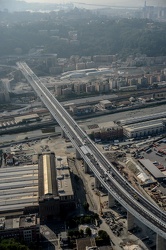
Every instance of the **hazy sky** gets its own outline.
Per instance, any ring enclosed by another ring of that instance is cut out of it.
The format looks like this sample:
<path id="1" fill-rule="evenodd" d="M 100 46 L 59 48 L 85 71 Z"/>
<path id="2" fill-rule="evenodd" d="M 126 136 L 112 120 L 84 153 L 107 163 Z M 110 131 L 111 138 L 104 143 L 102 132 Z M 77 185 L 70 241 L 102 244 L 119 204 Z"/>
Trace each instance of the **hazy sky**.
<path id="1" fill-rule="evenodd" d="M 143 6 L 145 1 L 143 0 L 110 0 L 25 0 L 25 1 L 29 2 L 33 2 L 50 3 L 62 3 L 73 2 L 95 4 L 115 5 L 126 5 L 135 6 L 133 5 L 139 6 Z M 166 6 L 166 0 L 147 0 L 147 5 L 153 5 Z"/>

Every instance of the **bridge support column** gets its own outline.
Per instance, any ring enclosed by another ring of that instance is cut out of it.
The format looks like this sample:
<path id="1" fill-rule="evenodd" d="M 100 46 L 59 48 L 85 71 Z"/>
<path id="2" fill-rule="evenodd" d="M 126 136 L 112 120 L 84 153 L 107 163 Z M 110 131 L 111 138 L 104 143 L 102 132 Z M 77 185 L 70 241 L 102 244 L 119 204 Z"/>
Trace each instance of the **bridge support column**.
<path id="1" fill-rule="evenodd" d="M 44 103 L 42 101 L 41 103 L 41 107 L 44 108 L 46 107 Z M 40 99 L 39 98 L 39 100 L 40 100 Z M 51 118 L 52 118 L 52 117 L 51 116 Z"/>
<path id="2" fill-rule="evenodd" d="M 63 138 L 67 137 L 66 136 L 65 132 L 61 129 L 61 137 Z"/>
<path id="3" fill-rule="evenodd" d="M 115 206 L 115 201 L 114 197 L 110 194 L 108 192 L 108 207 L 111 208 Z"/>
<path id="4" fill-rule="evenodd" d="M 84 171 L 85 173 L 89 173 L 90 171 L 90 169 L 87 163 L 84 161 Z"/>
<path id="5" fill-rule="evenodd" d="M 99 189 L 101 187 L 101 183 L 100 182 L 97 178 L 96 176 L 95 179 L 94 185 L 96 189 Z"/>
<path id="6" fill-rule="evenodd" d="M 156 239 L 156 250 L 165 250 L 166 248 L 166 240 L 164 238 L 157 234 Z"/>
<path id="7" fill-rule="evenodd" d="M 78 159 L 78 160 L 82 158 L 80 154 L 76 148 L 76 159 Z"/>
<path id="8" fill-rule="evenodd" d="M 134 227 L 134 217 L 128 210 L 127 212 L 127 230 L 132 230 Z"/>

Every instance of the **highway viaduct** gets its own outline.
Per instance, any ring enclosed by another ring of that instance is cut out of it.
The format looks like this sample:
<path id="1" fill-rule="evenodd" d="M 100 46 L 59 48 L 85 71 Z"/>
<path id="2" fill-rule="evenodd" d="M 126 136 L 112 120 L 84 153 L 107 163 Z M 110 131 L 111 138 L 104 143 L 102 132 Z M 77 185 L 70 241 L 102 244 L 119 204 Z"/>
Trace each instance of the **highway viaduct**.
<path id="1" fill-rule="evenodd" d="M 110 207 L 114 205 L 114 199 L 118 201 L 127 211 L 128 230 L 130 230 L 134 227 L 133 218 L 135 217 L 147 226 L 153 230 L 157 234 L 156 241 L 156 250 L 166 250 L 166 213 L 161 210 L 158 206 L 153 204 L 149 201 L 130 185 L 123 176 L 122 177 L 115 167 L 109 162 L 87 135 L 78 125 L 68 113 L 57 100 L 34 73 L 25 62 L 18 62 L 17 65 L 25 77 L 46 107 L 54 118 L 59 124 L 62 129 L 64 134 L 70 139 L 73 145 L 76 149 L 76 157 L 79 158 L 81 157 L 85 163 L 85 168 L 87 171 L 89 167 L 94 174 L 97 181 L 96 183 L 98 186 L 99 182 L 108 192 L 109 205 Z"/>

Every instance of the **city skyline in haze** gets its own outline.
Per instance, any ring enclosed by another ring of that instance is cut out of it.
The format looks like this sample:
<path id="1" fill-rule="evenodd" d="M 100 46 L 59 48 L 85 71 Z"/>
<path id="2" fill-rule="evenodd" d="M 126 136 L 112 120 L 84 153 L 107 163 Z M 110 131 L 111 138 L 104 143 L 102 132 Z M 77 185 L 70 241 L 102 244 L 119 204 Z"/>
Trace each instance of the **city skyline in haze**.
<path id="1" fill-rule="evenodd" d="M 36 3 L 34 2 L 43 3 L 73 3 L 71 2 L 76 3 L 94 5 L 112 5 L 117 6 L 115 5 L 126 6 L 144 6 L 145 2 L 145 0 L 138 0 L 140 1 L 132 0 L 97 0 L 73 0 L 75 1 L 67 0 L 24 0 L 27 2 Z M 146 0 L 147 5 L 161 6 L 165 6 L 166 8 L 166 1 L 164 0 Z"/>

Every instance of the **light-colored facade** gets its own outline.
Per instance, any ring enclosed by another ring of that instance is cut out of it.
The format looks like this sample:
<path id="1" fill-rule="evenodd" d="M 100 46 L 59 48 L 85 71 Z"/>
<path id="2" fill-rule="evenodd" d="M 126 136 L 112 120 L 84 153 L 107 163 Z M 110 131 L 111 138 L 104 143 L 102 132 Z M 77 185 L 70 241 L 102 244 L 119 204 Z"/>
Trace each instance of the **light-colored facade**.
<path id="1" fill-rule="evenodd" d="M 132 118 L 125 119 L 121 120 L 117 120 L 117 123 L 123 126 L 126 125 L 130 124 L 139 123 L 143 122 L 157 119 L 166 118 L 166 112 L 159 112 L 161 113 L 157 113 L 144 116 L 140 116 Z"/>
<path id="2" fill-rule="evenodd" d="M 146 122 L 134 124 L 126 126 L 123 126 L 123 130 L 124 136 L 128 137 L 129 138 L 143 137 L 145 136 L 158 134 L 162 133 L 165 129 L 165 126 L 163 121 L 161 120 L 155 120 L 157 121 Z"/>
<path id="3" fill-rule="evenodd" d="M 104 100 L 100 101 L 100 106 L 104 109 L 110 109 L 112 106 L 112 102 L 108 100 Z"/>
<path id="4" fill-rule="evenodd" d="M 56 160 L 56 169 L 57 177 L 58 193 L 61 201 L 62 200 L 74 200 L 74 195 L 71 181 L 69 168 L 68 165 L 67 158 L 65 157 L 58 157 L 57 155 Z"/>

